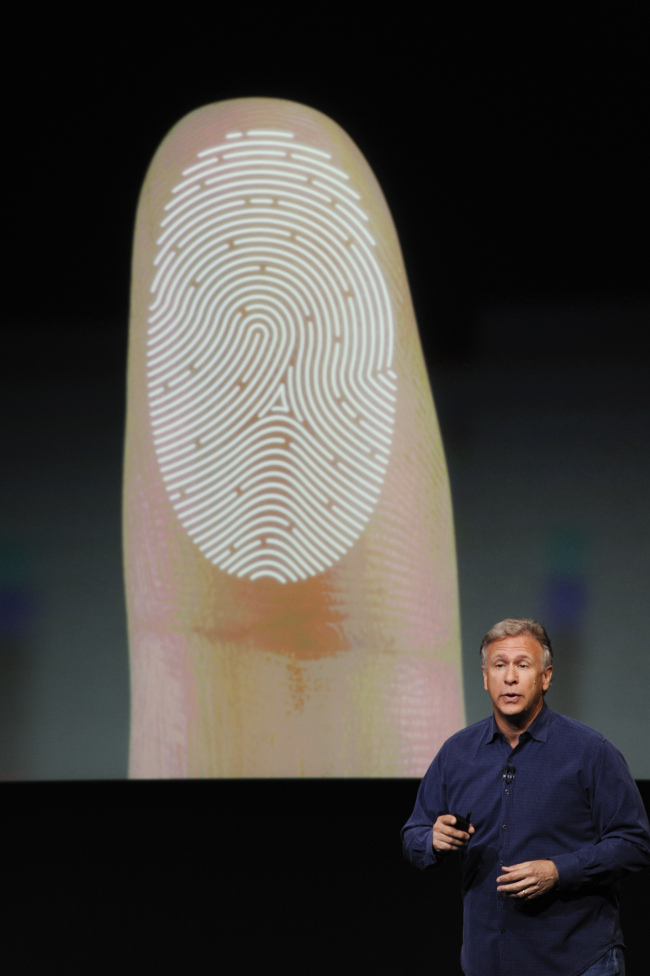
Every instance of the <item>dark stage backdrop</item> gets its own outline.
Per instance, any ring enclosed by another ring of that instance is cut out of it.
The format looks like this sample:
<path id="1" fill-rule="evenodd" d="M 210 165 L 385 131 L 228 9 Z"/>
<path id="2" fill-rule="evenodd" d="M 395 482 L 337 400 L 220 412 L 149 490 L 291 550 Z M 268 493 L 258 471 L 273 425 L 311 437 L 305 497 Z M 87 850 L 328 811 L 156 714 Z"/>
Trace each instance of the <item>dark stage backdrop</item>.
<path id="1" fill-rule="evenodd" d="M 3 861 L 3 885 L 6 893 L 5 946 L 15 945 L 25 971 L 38 971 L 42 962 L 95 972 L 176 970 L 190 973 L 210 970 L 240 973 L 271 971 L 293 974 L 437 972 L 449 976 L 459 974 L 462 915 L 458 863 L 452 856 L 437 869 L 421 873 L 402 860 L 399 832 L 414 803 L 418 782 L 407 780 L 221 781 L 182 782 L 5 784 L 0 786 L 7 847 Z M 621 885 L 621 910 L 629 976 L 639 976 L 647 970 L 647 873 L 628 877 Z M 640 783 L 646 806 L 650 800 L 650 783 Z"/>

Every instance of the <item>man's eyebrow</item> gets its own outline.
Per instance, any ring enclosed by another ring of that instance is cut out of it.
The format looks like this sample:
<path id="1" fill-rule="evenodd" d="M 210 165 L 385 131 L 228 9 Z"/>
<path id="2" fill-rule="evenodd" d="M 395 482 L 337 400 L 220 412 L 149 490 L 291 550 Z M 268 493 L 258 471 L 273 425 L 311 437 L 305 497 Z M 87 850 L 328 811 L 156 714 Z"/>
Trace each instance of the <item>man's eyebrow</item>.
<path id="1" fill-rule="evenodd" d="M 502 653 L 498 653 L 492 658 L 493 662 L 504 660 L 510 661 L 511 660 L 515 663 L 524 660 L 529 661 L 533 661 L 533 656 L 527 652 L 523 652 L 512 658 L 504 656 Z"/>

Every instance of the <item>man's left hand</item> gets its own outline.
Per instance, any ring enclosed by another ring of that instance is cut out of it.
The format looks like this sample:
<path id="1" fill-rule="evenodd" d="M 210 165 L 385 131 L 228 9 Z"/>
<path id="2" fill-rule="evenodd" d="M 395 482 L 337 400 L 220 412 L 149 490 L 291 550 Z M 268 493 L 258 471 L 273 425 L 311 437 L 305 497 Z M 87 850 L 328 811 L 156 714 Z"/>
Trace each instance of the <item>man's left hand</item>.
<path id="1" fill-rule="evenodd" d="M 524 862 L 511 866 L 502 866 L 503 874 L 497 878 L 497 890 L 511 897 L 526 900 L 536 898 L 553 888 L 559 876 L 557 869 L 553 861 L 549 859 Z"/>

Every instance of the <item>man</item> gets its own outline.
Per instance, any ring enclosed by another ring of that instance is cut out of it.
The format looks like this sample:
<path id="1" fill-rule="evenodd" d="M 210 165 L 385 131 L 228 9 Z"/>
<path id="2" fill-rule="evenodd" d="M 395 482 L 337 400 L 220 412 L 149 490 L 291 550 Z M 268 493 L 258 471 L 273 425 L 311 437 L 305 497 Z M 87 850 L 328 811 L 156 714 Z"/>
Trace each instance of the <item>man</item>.
<path id="1" fill-rule="evenodd" d="M 642 800 L 622 755 L 599 733 L 548 708 L 543 698 L 551 682 L 553 654 L 547 633 L 537 621 L 508 619 L 497 624 L 482 638 L 481 653 L 484 684 L 493 704 L 493 716 L 458 732 L 443 745 L 420 784 L 414 812 L 402 831 L 405 855 L 418 868 L 432 867 L 454 850 L 461 854 L 464 915 L 461 965 L 466 976 L 607 976 L 624 973 L 623 942 L 618 913 L 617 880 L 627 872 L 641 869 L 650 862 L 650 831 Z M 458 817 L 472 821 L 464 828 Z"/>

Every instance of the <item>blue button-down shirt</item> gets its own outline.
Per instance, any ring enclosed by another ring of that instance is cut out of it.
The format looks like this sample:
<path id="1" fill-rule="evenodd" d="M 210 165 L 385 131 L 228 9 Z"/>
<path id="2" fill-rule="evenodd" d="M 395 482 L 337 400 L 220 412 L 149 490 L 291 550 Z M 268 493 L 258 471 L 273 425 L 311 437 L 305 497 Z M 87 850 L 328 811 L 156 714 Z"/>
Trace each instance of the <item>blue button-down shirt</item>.
<path id="1" fill-rule="evenodd" d="M 470 815 L 476 831 L 461 854 L 464 916 L 461 964 L 468 976 L 576 976 L 614 945 L 624 945 L 618 916 L 617 879 L 650 863 L 650 831 L 642 800 L 622 754 L 599 733 L 553 711 L 545 705 L 513 751 L 491 717 L 460 731 L 443 745 L 420 785 L 414 811 L 402 832 L 405 856 L 419 868 L 433 867 L 442 856 L 432 849 L 432 826 L 440 814 Z M 557 889 L 531 900 L 514 899 L 496 891 L 502 866 L 551 857 L 560 873 Z M 516 771 L 510 783 L 502 776 L 508 758 Z"/>

